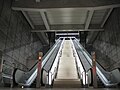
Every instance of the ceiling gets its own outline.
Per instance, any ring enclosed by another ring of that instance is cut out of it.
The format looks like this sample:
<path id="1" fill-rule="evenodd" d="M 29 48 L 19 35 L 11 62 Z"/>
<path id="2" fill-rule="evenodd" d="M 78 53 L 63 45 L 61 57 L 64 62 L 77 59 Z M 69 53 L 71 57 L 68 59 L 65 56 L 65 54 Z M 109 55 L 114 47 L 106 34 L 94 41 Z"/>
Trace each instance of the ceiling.
<path id="1" fill-rule="evenodd" d="M 72 9 L 67 9 L 69 10 L 66 9 L 62 9 L 64 10 L 46 10 L 46 14 L 50 25 L 65 24 L 84 24 L 87 16 L 87 10 Z"/>
<path id="2" fill-rule="evenodd" d="M 82 10 L 78 8 L 76 10 L 76 8 L 74 9 L 64 9 L 59 10 L 55 9 L 56 10 L 52 9 L 48 9 L 44 11 L 40 12 L 36 11 L 22 11 L 26 17 L 27 18 L 28 18 L 32 25 L 32 26 L 37 28 L 36 30 L 34 27 L 33 30 L 35 29 L 35 31 L 38 30 L 45 31 L 47 30 L 56 31 L 54 30 L 59 31 L 65 31 L 63 30 L 70 31 L 85 30 L 85 27 L 87 31 L 88 30 L 91 28 L 95 30 L 102 30 L 102 27 L 101 26 L 104 21 L 104 20 L 110 11 L 112 9 L 106 9 L 90 11 L 88 10 Z M 43 27 L 45 28 L 40 28 Z M 91 13 L 92 11 L 92 15 Z"/>
<path id="3" fill-rule="evenodd" d="M 80 4 L 74 2 L 70 0 L 65 0 L 62 6 L 61 7 L 62 1 L 63 0 L 52 0 L 51 2 L 48 0 L 41 1 L 39 0 L 19 0 L 14 2 L 12 7 L 14 11 L 15 10 L 19 10 L 22 11 L 23 14 L 29 23 L 32 28 L 31 31 L 34 32 L 51 32 L 68 31 L 100 31 L 104 30 L 103 26 L 109 17 L 111 13 L 114 8 L 119 7 L 119 6 L 118 4 L 117 6 L 115 1 L 113 4 L 112 0 L 110 3 L 109 0 L 105 0 L 109 2 L 104 3 L 100 3 L 104 1 L 100 1 L 96 0 L 93 0 L 97 2 L 95 2 L 88 0 L 75 0 L 77 1 L 75 2 L 80 1 L 82 2 L 81 6 L 77 6 Z M 54 1 L 57 4 L 53 4 Z M 110 4 L 112 5 L 107 5 L 107 3 Z M 30 3 L 28 4 L 23 4 L 25 3 Z M 113 5 L 114 3 L 116 4 L 114 5 Z M 46 5 L 47 3 L 49 5 Z M 101 5 L 104 4 L 104 6 Z M 52 5 L 54 6 L 49 6 Z M 46 4 L 44 4 L 45 2 Z M 60 7 L 59 5 L 60 3 Z M 70 6 L 71 4 L 71 8 Z M 73 6 L 74 4 L 74 8 Z M 76 8 L 75 6 L 76 4 Z M 63 6 L 65 7 L 62 7 Z M 93 7 L 94 6 L 96 7 Z M 58 8 L 59 7 L 61 8 Z"/>

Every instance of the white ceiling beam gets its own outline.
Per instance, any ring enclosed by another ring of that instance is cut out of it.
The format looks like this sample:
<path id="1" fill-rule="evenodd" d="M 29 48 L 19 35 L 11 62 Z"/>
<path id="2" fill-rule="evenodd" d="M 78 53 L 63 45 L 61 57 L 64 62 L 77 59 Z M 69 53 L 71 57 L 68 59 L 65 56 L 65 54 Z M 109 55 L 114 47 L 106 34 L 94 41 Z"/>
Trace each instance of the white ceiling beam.
<path id="1" fill-rule="evenodd" d="M 35 28 L 32 22 L 25 11 L 22 11 L 23 14 L 28 22 L 32 28 L 32 29 L 36 29 Z"/>
<path id="2" fill-rule="evenodd" d="M 110 15 L 113 10 L 113 8 L 110 8 L 110 10 L 108 12 L 101 25 L 101 27 L 102 29 L 108 19 Z"/>
<path id="3" fill-rule="evenodd" d="M 31 32 L 58 32 L 65 31 L 63 32 L 74 31 L 72 32 L 77 31 L 104 31 L 104 29 L 86 29 L 88 30 L 82 29 L 78 29 L 80 30 L 31 30 Z"/>
<path id="4" fill-rule="evenodd" d="M 19 10 L 26 11 L 34 11 L 39 12 L 40 10 L 44 10 L 45 11 L 54 9 L 59 10 L 64 10 L 67 9 L 65 10 L 70 9 L 74 9 L 76 8 L 70 7 L 72 8 L 46 8 L 42 7 L 44 8 L 34 7 L 24 7 L 20 6 L 22 7 L 16 6 L 12 6 L 13 11 L 14 10 L 21 11 Z M 110 5 L 104 6 L 100 6 L 96 7 L 98 6 L 94 7 L 77 7 L 76 9 L 83 10 L 99 10 L 112 8 L 116 8 L 120 7 L 120 4 L 116 4 L 118 5 Z"/>
<path id="5" fill-rule="evenodd" d="M 27 10 L 38 11 L 44 9 L 60 9 L 73 8 L 77 8 L 89 10 L 98 10 L 102 9 L 115 8 L 120 7 L 120 0 L 99 0 L 101 1 L 97 0 L 47 0 L 41 3 L 36 3 L 36 1 L 32 0 L 19 0 L 17 1 L 13 1 L 12 5 L 12 9 L 17 10 Z M 66 2 L 65 4 L 63 3 Z"/>
<path id="6" fill-rule="evenodd" d="M 95 10 L 92 10 L 88 11 L 88 14 L 85 25 L 85 30 L 87 30 L 88 29 L 93 15 L 94 11 Z"/>
<path id="7" fill-rule="evenodd" d="M 50 30 L 50 27 L 46 16 L 44 11 L 40 11 L 41 16 L 45 26 L 47 30 Z"/>
<path id="8" fill-rule="evenodd" d="M 56 33 L 56 35 L 79 35 L 79 33 Z"/>

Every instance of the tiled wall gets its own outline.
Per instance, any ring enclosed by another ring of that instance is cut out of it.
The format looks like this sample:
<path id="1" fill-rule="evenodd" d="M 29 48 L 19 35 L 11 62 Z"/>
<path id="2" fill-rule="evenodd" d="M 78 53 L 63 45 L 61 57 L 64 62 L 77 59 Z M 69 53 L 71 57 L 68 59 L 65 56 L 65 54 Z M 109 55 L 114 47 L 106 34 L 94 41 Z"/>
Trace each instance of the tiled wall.
<path id="1" fill-rule="evenodd" d="M 24 65 L 27 65 L 26 60 L 30 59 L 35 60 L 37 59 L 37 56 L 38 52 L 42 50 L 42 45 L 39 39 L 35 33 L 31 33 L 30 30 L 31 28 L 25 18 L 22 14 L 23 13 L 16 11 L 11 10 L 12 0 L 0 0 L 0 50 L 2 53 L 2 59 L 10 62 L 11 63 L 15 63 L 16 68 L 25 69 Z"/>
<path id="2" fill-rule="evenodd" d="M 97 55 L 97 59 L 99 63 L 103 66 L 104 66 L 104 68 L 108 70 L 112 70 L 116 68 L 120 68 L 120 8 L 115 8 L 117 9 L 114 9 L 112 13 L 106 23 L 104 27 L 105 31 L 101 32 L 100 31 L 96 39 L 93 44 L 94 49 L 95 48 Z"/>

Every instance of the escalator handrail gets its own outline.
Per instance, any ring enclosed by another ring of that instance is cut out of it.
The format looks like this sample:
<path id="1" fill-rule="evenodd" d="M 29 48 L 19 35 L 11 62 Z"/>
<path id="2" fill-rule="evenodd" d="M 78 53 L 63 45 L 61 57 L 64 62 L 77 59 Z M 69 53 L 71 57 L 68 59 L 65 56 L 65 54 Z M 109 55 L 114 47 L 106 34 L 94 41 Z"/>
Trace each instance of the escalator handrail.
<path id="1" fill-rule="evenodd" d="M 25 72 L 27 74 L 27 76 L 30 76 L 27 78 L 27 81 L 31 77 L 31 74 L 30 73 L 34 73 L 37 65 L 36 65 L 37 63 L 35 64 L 34 67 L 32 67 L 32 69 L 29 71 L 28 72 Z M 46 57 L 45 56 L 47 56 L 48 54 L 51 54 L 49 52 L 51 52 L 55 45 L 58 43 L 59 39 L 56 42 L 53 46 L 48 52 L 48 53 L 46 53 L 46 55 L 43 57 L 43 62 Z M 20 71 L 22 71 L 21 69 Z M 24 79 L 26 80 L 25 78 Z M 25 75 L 25 74 L 24 74 Z M 28 75 L 29 74 L 29 75 Z"/>
<path id="2" fill-rule="evenodd" d="M 105 71 L 110 72 L 115 71 L 113 70 L 119 69 L 120 69 L 120 68 L 116 67 L 118 68 L 114 68 L 109 71 L 108 71 L 98 62 L 97 62 Z M 89 57 L 90 55 L 92 59 L 92 56 L 87 52 L 89 55 Z M 120 71 L 120 70 L 119 70 L 119 71 Z"/>
<path id="3" fill-rule="evenodd" d="M 49 55 L 51 51 L 54 51 L 51 49 L 56 49 L 54 48 L 57 43 L 58 45 L 59 40 L 60 39 L 58 39 L 55 44 L 51 47 L 47 53 L 43 56 L 42 60 L 42 64 L 44 67 L 43 63 L 47 55 L 48 56 Z M 37 63 L 36 61 L 35 65 L 33 65 L 33 67 L 28 71 L 24 73 L 28 73 L 27 72 L 29 73 L 31 70 L 31 72 L 35 69 L 36 69 L 38 61 L 37 59 Z M 47 61 L 46 60 L 46 62 L 47 62 Z"/>
<path id="4" fill-rule="evenodd" d="M 56 55 L 54 56 L 57 56 L 58 50 L 59 52 L 60 46 L 62 42 L 61 40 L 61 42 L 59 45 L 59 49 L 58 48 L 57 46 L 57 50 L 58 49 Z M 48 71 L 50 71 L 54 62 L 53 60 L 51 67 L 50 65 L 50 70 Z M 54 61 L 55 59 L 56 57 L 54 57 Z"/>
<path id="5" fill-rule="evenodd" d="M 85 50 L 82 45 L 79 44 L 81 43 L 75 42 L 80 45 L 84 51 L 85 51 Z M 92 66 L 85 56 L 84 54 L 83 54 L 84 56 L 88 62 L 90 66 Z M 83 52 L 82 51 L 81 49 L 82 54 Z"/>
<path id="6" fill-rule="evenodd" d="M 95 61 L 102 67 L 102 69 L 104 69 L 104 71 L 108 72 L 109 73 L 113 71 L 119 69 L 117 68 L 116 68 L 110 71 L 106 71 L 104 68 L 105 67 L 101 66 L 102 65 L 98 63 L 100 62 Z M 80 45 L 85 52 L 86 52 L 88 56 L 92 59 L 92 56 L 86 51 L 82 45 Z M 88 62 L 89 62 L 89 61 L 88 60 Z"/>
<path id="7" fill-rule="evenodd" d="M 119 83 L 107 83 L 104 79 L 104 82 L 103 83 L 107 86 L 115 85 Z M 84 51 L 88 54 L 88 56 L 92 59 L 91 55 L 86 51 L 82 45 L 80 45 Z M 103 68 L 102 71 L 104 70 L 104 74 L 106 72 L 107 73 L 111 73 L 113 71 L 109 72 L 105 71 Z M 96 72 L 98 73 L 100 77 L 103 77 L 99 74 L 99 73 L 100 72 Z M 99 66 L 101 66 L 97 63 L 98 64 L 97 67 Z M 98 67 L 101 69 L 102 67 Z M 102 79 L 104 78 L 100 78 Z M 89 61 L 88 60 L 88 62 L 89 62 Z M 106 76 L 105 75 L 105 77 L 106 77 Z"/>
<path id="8" fill-rule="evenodd" d="M 61 52 L 62 47 L 61 49 L 62 46 L 60 45 L 62 45 L 64 41 L 64 38 L 59 45 L 59 48 L 57 53 L 56 54 L 56 55 L 57 56 L 59 52 Z M 49 71 L 47 72 L 53 73 L 51 72 L 50 72 L 55 61 L 56 57 L 55 57 L 55 58 L 51 66 Z M 55 68 L 56 68 L 56 67 L 55 66 Z"/>
<path id="9" fill-rule="evenodd" d="M 58 39 L 54 45 L 49 49 L 47 53 L 43 56 L 42 61 L 42 67 L 44 67 L 48 60 L 43 64 L 44 60 L 45 60 L 46 56 L 48 56 L 48 55 L 53 53 L 53 49 L 56 49 L 54 47 L 60 42 L 57 42 L 61 39 Z M 36 67 L 37 62 L 38 63 L 38 59 L 37 61 L 35 64 L 29 71 Z M 50 52 L 51 52 L 51 53 L 50 54 Z M 48 57 L 48 58 L 49 58 L 50 57 Z"/>
<path id="10" fill-rule="evenodd" d="M 85 66 L 81 60 L 81 59 L 78 53 L 76 49 L 76 51 L 77 53 L 79 58 L 80 58 L 80 61 L 85 71 Z M 92 65 L 88 62 L 90 66 Z M 89 68 L 86 72 L 90 70 Z M 86 60 L 88 59 L 84 56 L 86 59 Z M 84 54 L 83 53 L 83 55 L 84 55 Z"/>
<path id="11" fill-rule="evenodd" d="M 42 60 L 43 63 L 44 59 L 45 57 L 46 59 L 46 57 L 54 47 L 56 44 L 54 44 L 43 57 Z M 38 62 L 38 60 L 36 60 L 35 64 L 27 71 L 25 72 L 28 72 L 32 70 L 36 65 Z M 19 69 L 22 71 L 24 70 Z M 56 41 L 57 42 L 59 39 Z"/>
<path id="12" fill-rule="evenodd" d="M 83 70 L 84 71 L 80 72 L 80 67 L 76 66 L 78 67 L 78 72 L 80 76 L 82 75 L 83 77 L 83 72 L 86 72 L 85 69 L 83 62 L 82 62 L 80 57 L 78 53 L 75 45 L 74 40 L 72 40 L 73 48 L 75 50 L 74 53 L 75 51 L 77 55 L 83 68 Z"/>
<path id="13" fill-rule="evenodd" d="M 55 47 L 53 53 L 52 51 L 51 56 L 54 52 L 55 50 L 58 43 L 59 45 L 59 41 L 56 45 L 56 46 L 53 47 Z M 47 63 L 50 57 L 48 59 L 43 66 L 44 67 Z"/>

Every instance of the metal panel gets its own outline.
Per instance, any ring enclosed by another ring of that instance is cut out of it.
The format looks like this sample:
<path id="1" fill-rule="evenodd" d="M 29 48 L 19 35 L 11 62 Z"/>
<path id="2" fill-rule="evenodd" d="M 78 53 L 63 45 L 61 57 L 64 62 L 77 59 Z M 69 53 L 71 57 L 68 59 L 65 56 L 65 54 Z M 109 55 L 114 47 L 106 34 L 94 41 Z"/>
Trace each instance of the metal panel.
<path id="1" fill-rule="evenodd" d="M 41 16 L 39 12 L 33 12 L 35 11 L 31 12 L 29 11 L 27 12 L 32 21 L 34 25 L 43 25 L 44 24 Z"/>
<path id="2" fill-rule="evenodd" d="M 35 29 L 33 24 L 29 17 L 25 11 L 22 11 L 23 14 L 29 23 L 33 30 L 34 29 Z"/>
<path id="3" fill-rule="evenodd" d="M 93 13 L 93 17 L 91 21 L 91 24 L 101 24 L 102 20 L 103 20 L 104 16 L 106 13 L 107 9 L 102 9 L 104 10 L 95 10 L 94 15 Z"/>
<path id="4" fill-rule="evenodd" d="M 88 14 L 85 25 L 85 30 L 88 29 L 92 19 L 94 12 L 94 10 L 92 10 L 88 12 Z"/>
<path id="5" fill-rule="evenodd" d="M 112 8 L 116 7 L 120 7 L 120 0 L 45 0 L 40 3 L 37 3 L 33 0 L 17 0 L 17 1 L 15 0 L 13 3 L 12 8 L 15 10 L 32 10 L 39 11 L 41 9 L 56 8 L 74 8 L 72 7 L 78 8 L 90 10 L 92 9 L 96 10 L 97 9 L 102 9 L 109 8 L 114 7 Z"/>
<path id="6" fill-rule="evenodd" d="M 62 30 L 65 31 L 65 30 L 69 31 L 70 29 L 70 31 L 74 30 L 83 31 L 90 31 L 90 29 L 94 31 L 93 29 L 97 29 L 97 32 L 100 28 L 101 29 L 100 25 L 105 21 L 106 20 L 104 20 L 107 13 L 109 9 L 93 10 L 89 10 L 85 9 L 83 10 L 80 8 L 70 8 L 62 9 L 56 8 L 58 9 L 47 9 L 36 11 L 27 11 L 27 14 L 31 21 L 35 27 L 34 31 L 35 30 L 40 30 L 38 29 L 43 30 L 40 28 L 36 28 L 36 26 L 42 27 L 40 26 L 44 25 L 45 26 L 47 30 L 51 30 L 53 31 L 58 30 L 56 31 L 60 30 L 58 31 Z M 95 28 L 92 28 L 91 25 L 96 27 Z M 99 27 L 97 27 L 95 26 L 99 26 Z"/>
<path id="7" fill-rule="evenodd" d="M 44 11 L 40 11 L 41 16 L 43 20 L 45 26 L 47 30 L 50 30 L 49 23 L 48 24 L 48 19 L 45 12 Z"/>
<path id="8" fill-rule="evenodd" d="M 65 9 L 61 10 L 47 10 L 47 13 L 48 19 L 50 23 L 50 24 L 54 25 L 52 24 L 84 24 L 85 22 L 86 17 L 87 13 L 87 10 L 73 9 L 65 10 L 67 9 L 63 10 Z"/>
<path id="9" fill-rule="evenodd" d="M 73 31 L 71 32 L 82 31 L 104 31 L 104 29 L 90 29 L 84 30 L 86 29 L 79 29 L 75 30 L 31 30 L 31 32 L 62 32 L 60 31 L 64 32 L 68 31 L 66 32 L 70 32 Z"/>

